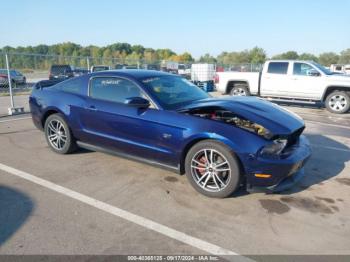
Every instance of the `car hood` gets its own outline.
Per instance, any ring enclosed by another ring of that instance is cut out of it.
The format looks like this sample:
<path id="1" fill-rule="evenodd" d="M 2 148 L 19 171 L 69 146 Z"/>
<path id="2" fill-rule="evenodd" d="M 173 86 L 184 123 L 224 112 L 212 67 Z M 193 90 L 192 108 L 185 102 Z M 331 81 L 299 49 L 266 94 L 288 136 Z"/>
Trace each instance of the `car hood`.
<path id="1" fill-rule="evenodd" d="M 305 127 L 304 121 L 296 114 L 277 105 L 259 98 L 253 97 L 236 96 L 238 97 L 218 98 L 211 98 L 195 101 L 188 105 L 187 105 L 178 110 L 183 111 L 207 107 L 219 107 L 225 110 L 227 110 L 237 115 L 260 125 L 266 128 L 275 135 L 285 135 L 287 136 Z"/>
<path id="2" fill-rule="evenodd" d="M 346 82 L 349 86 L 350 84 L 350 75 L 342 74 L 334 74 L 332 75 L 327 75 L 327 80 L 329 81 Z"/>

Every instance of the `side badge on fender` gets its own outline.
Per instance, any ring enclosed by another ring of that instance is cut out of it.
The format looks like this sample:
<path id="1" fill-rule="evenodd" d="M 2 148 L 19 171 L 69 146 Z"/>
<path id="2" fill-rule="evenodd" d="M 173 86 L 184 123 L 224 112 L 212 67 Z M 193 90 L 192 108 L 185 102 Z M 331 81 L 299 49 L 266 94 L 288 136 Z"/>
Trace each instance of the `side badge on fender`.
<path id="1" fill-rule="evenodd" d="M 171 134 L 163 133 L 162 137 L 163 135 L 163 138 L 168 139 L 169 139 L 173 136 Z"/>

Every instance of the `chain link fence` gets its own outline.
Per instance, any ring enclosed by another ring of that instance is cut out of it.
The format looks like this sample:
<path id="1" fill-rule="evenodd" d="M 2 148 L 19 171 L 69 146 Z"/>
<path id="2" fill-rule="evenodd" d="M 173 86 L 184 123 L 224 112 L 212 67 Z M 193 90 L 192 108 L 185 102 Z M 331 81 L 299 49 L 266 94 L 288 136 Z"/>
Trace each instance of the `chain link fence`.
<path id="1" fill-rule="evenodd" d="M 222 64 L 218 63 L 217 66 L 217 71 L 225 71 L 244 72 L 260 72 L 262 69 L 263 64 L 253 64 L 249 63 L 231 64 Z"/>
<path id="2" fill-rule="evenodd" d="M 173 61 L 132 59 L 128 58 L 123 59 L 119 58 L 93 57 L 50 55 L 24 53 L 10 53 L 6 54 L 0 52 L 0 117 L 11 113 L 8 108 L 23 108 L 25 112 L 29 112 L 28 99 L 32 86 L 38 81 L 50 79 L 57 79 L 61 80 L 86 74 L 93 71 L 123 69 L 135 69 L 158 70 L 180 75 L 185 78 L 191 80 L 207 91 L 211 91 L 214 86 L 213 82 L 213 78 L 216 72 L 220 71 L 257 72 L 261 70 L 261 65 L 253 64 L 230 64 L 226 65 L 222 64 L 186 63 L 181 63 Z M 8 67 L 6 60 L 6 55 L 8 59 Z M 11 91 L 14 96 L 10 96 Z M 13 113 L 18 111 L 11 111 Z"/>

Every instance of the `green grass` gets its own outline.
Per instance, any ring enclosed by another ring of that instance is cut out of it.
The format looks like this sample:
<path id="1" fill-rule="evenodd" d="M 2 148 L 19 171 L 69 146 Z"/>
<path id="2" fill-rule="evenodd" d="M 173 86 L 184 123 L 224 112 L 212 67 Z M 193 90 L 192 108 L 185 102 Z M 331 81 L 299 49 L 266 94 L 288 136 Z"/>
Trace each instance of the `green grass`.
<path id="1" fill-rule="evenodd" d="M 24 95 L 29 95 L 31 92 L 31 90 L 29 90 L 27 91 L 13 92 L 13 96 Z M 9 95 L 11 94 L 8 92 L 0 92 L 0 97 L 10 96 Z"/>

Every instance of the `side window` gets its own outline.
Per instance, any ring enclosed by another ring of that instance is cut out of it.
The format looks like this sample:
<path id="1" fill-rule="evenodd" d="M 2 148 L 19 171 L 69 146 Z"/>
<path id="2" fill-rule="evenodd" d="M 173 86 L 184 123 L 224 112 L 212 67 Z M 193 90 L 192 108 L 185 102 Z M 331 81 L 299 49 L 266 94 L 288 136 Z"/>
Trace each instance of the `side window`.
<path id="1" fill-rule="evenodd" d="M 72 93 L 81 94 L 84 86 L 85 82 L 83 78 L 75 78 L 70 80 L 54 85 L 53 88 L 66 92 Z"/>
<path id="2" fill-rule="evenodd" d="M 310 76 L 315 70 L 313 67 L 307 64 L 303 63 L 294 63 L 293 72 L 294 75 Z"/>
<path id="3" fill-rule="evenodd" d="M 268 66 L 268 73 L 277 74 L 287 74 L 288 68 L 289 63 L 287 62 L 270 62 Z"/>
<path id="4" fill-rule="evenodd" d="M 126 98 L 135 97 L 144 97 L 142 90 L 132 82 L 128 80 L 112 77 L 97 77 L 92 79 L 90 83 L 90 88 L 89 95 L 94 98 L 99 99 L 120 103 L 124 103 Z"/>

